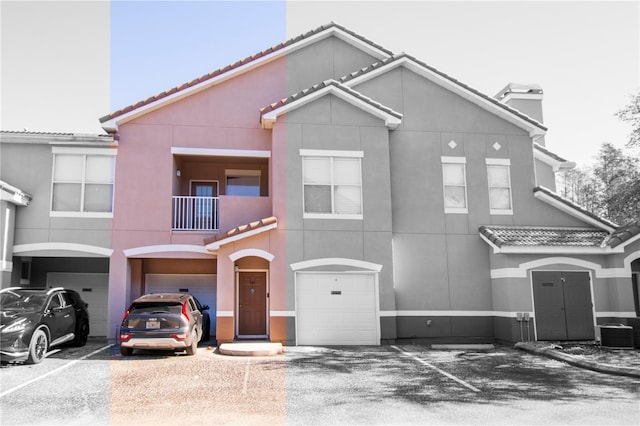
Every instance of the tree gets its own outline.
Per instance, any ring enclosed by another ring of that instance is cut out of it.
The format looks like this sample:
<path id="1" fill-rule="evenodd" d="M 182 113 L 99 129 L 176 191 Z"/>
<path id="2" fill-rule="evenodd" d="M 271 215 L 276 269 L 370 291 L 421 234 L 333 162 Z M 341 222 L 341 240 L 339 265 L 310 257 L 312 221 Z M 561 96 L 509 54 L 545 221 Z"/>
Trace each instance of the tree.
<path id="1" fill-rule="evenodd" d="M 559 180 L 560 194 L 593 213 L 606 218 L 618 224 L 623 225 L 637 220 L 640 216 L 640 161 L 636 156 L 626 155 L 624 151 L 609 143 L 603 143 L 596 158 L 593 166 L 589 168 L 579 168 L 566 172 Z"/>
<path id="2" fill-rule="evenodd" d="M 640 179 L 639 162 L 637 158 L 625 155 L 623 151 L 608 143 L 604 143 L 601 147 L 593 169 L 593 173 L 600 185 L 599 192 L 601 196 L 601 210 L 604 216 L 619 224 L 625 224 L 638 219 L 640 208 Z"/>
<path id="3" fill-rule="evenodd" d="M 635 95 L 631 96 L 631 99 L 628 105 L 615 114 L 619 119 L 630 124 L 632 129 L 627 145 L 630 146 L 640 147 L 640 91 Z"/>

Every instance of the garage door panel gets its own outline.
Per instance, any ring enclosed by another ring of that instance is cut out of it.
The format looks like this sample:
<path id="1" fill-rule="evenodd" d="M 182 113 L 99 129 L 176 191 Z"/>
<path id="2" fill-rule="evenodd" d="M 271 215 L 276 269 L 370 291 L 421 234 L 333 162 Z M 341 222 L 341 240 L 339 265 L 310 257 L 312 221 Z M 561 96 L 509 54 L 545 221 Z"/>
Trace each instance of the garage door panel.
<path id="1" fill-rule="evenodd" d="M 109 278 L 107 273 L 65 273 L 51 272 L 47 274 L 47 286 L 60 286 L 78 292 L 80 296 L 88 305 L 90 325 L 90 336 L 107 336 L 108 302 L 108 286 Z"/>
<path id="2" fill-rule="evenodd" d="M 297 277 L 297 285 L 296 292 L 297 304 L 296 309 L 298 344 L 323 345 L 356 345 L 379 344 L 379 324 L 376 295 L 375 278 L 373 274 L 327 273 L 299 273 Z"/>

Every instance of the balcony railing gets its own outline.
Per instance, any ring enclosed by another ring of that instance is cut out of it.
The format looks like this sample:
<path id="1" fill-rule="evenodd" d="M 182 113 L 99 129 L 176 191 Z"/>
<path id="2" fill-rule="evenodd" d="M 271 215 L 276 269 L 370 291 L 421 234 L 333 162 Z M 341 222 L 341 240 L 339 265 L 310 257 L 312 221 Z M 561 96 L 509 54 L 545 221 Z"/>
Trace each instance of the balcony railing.
<path id="1" fill-rule="evenodd" d="M 218 216 L 218 197 L 188 196 L 173 196 L 173 220 L 172 229 L 183 231 L 213 231 L 219 229 Z"/>

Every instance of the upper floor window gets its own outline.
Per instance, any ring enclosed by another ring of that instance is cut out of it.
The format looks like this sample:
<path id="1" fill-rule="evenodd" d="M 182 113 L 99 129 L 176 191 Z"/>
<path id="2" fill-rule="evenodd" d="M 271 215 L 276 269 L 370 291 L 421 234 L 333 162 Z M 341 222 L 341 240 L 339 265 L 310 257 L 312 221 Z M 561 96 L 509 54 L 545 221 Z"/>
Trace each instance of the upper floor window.
<path id="1" fill-rule="evenodd" d="M 488 183 L 490 208 L 490 214 L 513 214 L 510 175 L 510 163 L 509 159 L 486 159 Z"/>
<path id="2" fill-rule="evenodd" d="M 113 192 L 114 184 L 115 150 L 105 149 L 54 148 L 51 212 L 52 216 L 112 217 L 113 207 Z"/>
<path id="3" fill-rule="evenodd" d="M 260 197 L 260 186 L 261 170 L 225 170 L 226 178 L 226 195 L 235 196 L 253 196 Z"/>
<path id="4" fill-rule="evenodd" d="M 441 157 L 443 176 L 443 185 L 445 213 L 460 213 L 464 214 L 468 213 L 467 200 L 466 175 L 466 159 L 463 157 Z"/>
<path id="5" fill-rule="evenodd" d="M 338 151 L 300 150 L 303 161 L 303 182 L 304 218 L 329 218 L 362 219 L 363 215 L 361 159 L 364 154 L 360 151 Z"/>

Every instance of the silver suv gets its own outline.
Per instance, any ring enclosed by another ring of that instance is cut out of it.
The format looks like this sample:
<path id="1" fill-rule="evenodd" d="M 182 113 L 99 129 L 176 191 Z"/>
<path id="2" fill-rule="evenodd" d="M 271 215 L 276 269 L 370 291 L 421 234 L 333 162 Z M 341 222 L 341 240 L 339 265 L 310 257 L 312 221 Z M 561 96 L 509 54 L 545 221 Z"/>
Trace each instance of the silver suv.
<path id="1" fill-rule="evenodd" d="M 124 356 L 130 356 L 134 349 L 161 350 L 186 350 L 187 355 L 195 355 L 197 348 L 197 344 L 203 337 L 203 325 L 208 319 L 207 306 L 202 306 L 193 295 L 186 293 L 160 293 L 141 296 L 132 303 L 125 313 L 122 322 L 120 332 L 120 353 Z"/>

